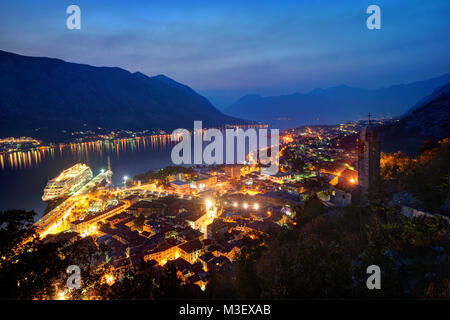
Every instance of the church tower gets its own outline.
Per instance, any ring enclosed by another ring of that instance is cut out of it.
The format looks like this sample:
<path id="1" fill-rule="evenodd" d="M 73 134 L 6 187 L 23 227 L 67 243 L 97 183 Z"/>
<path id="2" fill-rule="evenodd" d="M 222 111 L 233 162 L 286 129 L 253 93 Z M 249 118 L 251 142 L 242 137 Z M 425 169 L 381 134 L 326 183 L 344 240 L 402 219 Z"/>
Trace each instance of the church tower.
<path id="1" fill-rule="evenodd" d="M 358 183 L 362 190 L 364 197 L 370 184 L 379 177 L 380 171 L 380 143 L 377 130 L 371 125 L 370 116 L 371 118 L 370 112 L 368 123 L 361 131 L 358 146 Z"/>

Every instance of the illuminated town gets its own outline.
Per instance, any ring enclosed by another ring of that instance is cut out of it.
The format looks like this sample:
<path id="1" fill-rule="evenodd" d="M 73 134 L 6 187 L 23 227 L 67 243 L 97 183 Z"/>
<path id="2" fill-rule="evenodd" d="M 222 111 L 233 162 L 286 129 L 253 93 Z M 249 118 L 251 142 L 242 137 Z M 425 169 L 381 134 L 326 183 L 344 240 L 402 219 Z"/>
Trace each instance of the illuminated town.
<path id="1" fill-rule="evenodd" d="M 391 119 L 371 120 L 351 122 L 333 126 L 305 126 L 283 131 L 280 136 L 279 171 L 274 175 L 261 174 L 262 165 L 258 162 L 229 165 L 169 166 L 155 172 L 149 171 L 133 176 L 123 176 L 119 185 L 113 185 L 112 180 L 114 173 L 111 169 L 109 155 L 104 168 L 95 173 L 85 163 L 78 163 L 51 178 L 43 191 L 42 199 L 48 203 L 47 211 L 34 225 L 39 237 L 45 244 L 63 240 L 72 243 L 87 241 L 93 249 L 105 256 L 89 264 L 94 275 L 101 270 L 98 284 L 109 287 L 124 281 L 131 270 L 139 270 L 141 263 L 147 263 L 156 268 L 175 268 L 181 285 L 195 287 L 205 292 L 211 279 L 220 274 L 232 274 L 236 262 L 247 249 L 248 241 L 262 241 L 278 230 L 293 230 L 303 218 L 297 216 L 309 202 L 316 201 L 328 212 L 337 214 L 346 208 L 365 203 L 368 189 L 380 176 L 380 167 L 394 160 L 380 154 L 380 143 L 376 127 L 392 123 Z M 148 143 L 168 147 L 174 144 L 169 134 L 151 135 L 149 143 L 145 137 L 115 139 L 111 144 L 102 140 L 72 144 L 61 144 L 56 148 L 90 151 L 106 149 L 112 152 L 126 152 L 127 148 L 138 149 Z M 34 139 L 10 139 L 3 143 L 31 142 L 36 144 L 36 149 L 4 152 L 1 159 L 15 159 L 9 164 L 13 167 L 27 162 L 28 151 L 42 156 L 56 147 L 39 145 Z M 71 291 L 56 288 L 56 293 L 42 296 L 41 299 L 72 299 Z M 106 299 L 105 294 L 92 289 L 76 297 L 80 299 Z M 402 205 L 402 215 L 419 216 L 426 214 Z M 55 288 L 61 287 L 60 279 L 55 279 Z M 15 162 L 18 154 L 26 159 Z"/>
<path id="2" fill-rule="evenodd" d="M 94 175 L 89 167 L 80 163 L 68 168 L 47 183 L 42 199 L 51 202 L 53 208 L 35 223 L 39 236 L 46 242 L 56 238 L 73 239 L 88 238 L 99 248 L 107 248 L 109 258 L 96 267 L 107 266 L 106 283 L 111 285 L 126 274 L 122 271 L 135 267 L 142 261 L 153 262 L 162 267 L 171 263 L 177 268 L 179 277 L 184 283 L 198 286 L 202 290 L 206 290 L 211 273 L 223 273 L 230 272 L 247 239 L 263 238 L 272 228 L 292 228 L 296 223 L 294 207 L 316 194 L 322 203 L 328 207 L 349 206 L 357 195 L 352 191 L 358 187 L 358 150 L 355 137 L 368 123 L 363 121 L 331 126 L 302 127 L 284 131 L 280 137 L 280 170 L 276 175 L 267 176 L 260 173 L 260 165 L 241 164 L 185 167 L 169 166 L 155 173 L 145 173 L 132 177 L 123 176 L 121 185 L 113 186 L 111 180 L 113 173 L 109 165 Z M 384 120 L 379 120 L 376 124 L 382 124 Z M 96 298 L 88 295 L 82 298 Z"/>

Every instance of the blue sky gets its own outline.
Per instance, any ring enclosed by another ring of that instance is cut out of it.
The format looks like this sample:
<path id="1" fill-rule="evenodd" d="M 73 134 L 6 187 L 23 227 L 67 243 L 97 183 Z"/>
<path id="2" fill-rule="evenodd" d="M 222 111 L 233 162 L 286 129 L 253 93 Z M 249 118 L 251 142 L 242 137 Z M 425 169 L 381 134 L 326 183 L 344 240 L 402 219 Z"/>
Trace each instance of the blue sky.
<path id="1" fill-rule="evenodd" d="M 308 91 L 316 87 L 327 87 L 342 84 L 359 87 L 375 88 L 421 80 L 450 72 L 450 18 L 450 0 L 328 1 L 267 1 L 263 0 L 245 1 L 186 1 L 60 0 L 48 1 L 1 0 L 0 5 L 0 49 L 26 55 L 56 57 L 68 61 L 101 66 L 118 66 L 133 72 L 138 70 L 148 75 L 164 74 L 195 89 L 206 96 L 218 107 L 225 107 L 244 94 L 251 93 L 274 95 Z M 367 30 L 366 25 L 366 7 L 375 3 L 381 7 L 382 30 Z M 81 30 L 67 30 L 66 25 L 66 7 L 75 3 L 81 7 Z"/>

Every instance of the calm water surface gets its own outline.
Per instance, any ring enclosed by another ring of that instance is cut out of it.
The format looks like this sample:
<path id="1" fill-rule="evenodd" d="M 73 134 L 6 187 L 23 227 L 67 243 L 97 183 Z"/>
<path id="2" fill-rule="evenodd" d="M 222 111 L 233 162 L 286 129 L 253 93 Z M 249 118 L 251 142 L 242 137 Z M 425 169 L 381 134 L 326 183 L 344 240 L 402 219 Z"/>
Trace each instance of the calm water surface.
<path id="1" fill-rule="evenodd" d="M 102 140 L 91 142 L 60 145 L 50 148 L 39 148 L 29 151 L 0 154 L 0 210 L 15 209 L 35 210 L 40 216 L 46 207 L 46 203 L 41 200 L 42 194 L 48 180 L 54 178 L 62 171 L 78 163 L 84 163 L 91 167 L 94 175 L 98 174 L 101 169 L 106 169 L 109 157 L 113 174 L 113 185 L 122 186 L 124 175 L 129 177 L 151 170 L 155 171 L 172 164 L 170 155 L 172 148 L 177 142 L 171 140 L 171 135 L 157 135 L 145 137 L 111 140 Z M 236 144 L 234 150 L 236 162 Z M 224 141 L 223 147 L 225 152 L 226 145 Z M 248 144 L 244 150 L 248 152 Z M 210 142 L 203 142 L 204 146 Z"/>
<path id="2" fill-rule="evenodd" d="M 131 176 L 151 170 L 157 170 L 171 164 L 170 154 L 172 146 L 176 143 L 170 140 L 170 136 L 154 136 L 130 139 L 123 139 L 111 141 L 101 141 L 60 146 L 53 148 L 42 148 L 27 152 L 19 152 L 0 155 L 0 210 L 15 208 L 19 209 L 34 210 L 41 215 L 47 204 L 41 200 L 44 188 L 48 180 L 56 176 L 63 170 L 77 163 L 81 162 L 90 166 L 95 176 L 102 169 L 107 168 L 108 158 L 110 158 L 111 168 L 114 174 L 113 179 L 114 185 L 121 185 L 123 176 Z"/>

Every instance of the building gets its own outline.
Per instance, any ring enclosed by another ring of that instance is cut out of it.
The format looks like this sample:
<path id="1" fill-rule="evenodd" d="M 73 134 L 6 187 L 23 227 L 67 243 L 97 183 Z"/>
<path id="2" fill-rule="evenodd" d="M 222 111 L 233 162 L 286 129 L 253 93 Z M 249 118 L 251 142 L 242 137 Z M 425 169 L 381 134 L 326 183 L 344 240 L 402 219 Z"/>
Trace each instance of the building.
<path id="1" fill-rule="evenodd" d="M 283 183 L 292 179 L 292 173 L 288 172 L 278 172 L 278 173 L 274 175 L 268 176 L 268 179 L 274 182 L 282 184 Z"/>
<path id="2" fill-rule="evenodd" d="M 207 265 L 208 263 L 216 257 L 216 256 L 212 254 L 214 253 L 208 252 L 198 258 L 198 261 L 202 263 L 203 269 L 207 271 L 208 270 Z"/>
<path id="3" fill-rule="evenodd" d="M 225 256 L 229 261 L 233 262 L 237 256 L 241 251 L 241 247 L 240 249 L 239 244 L 236 243 L 234 244 L 228 244 L 223 247 L 224 248 L 219 248 L 217 251 L 217 256 Z"/>
<path id="4" fill-rule="evenodd" d="M 336 186 L 339 183 L 353 184 L 357 185 L 358 181 L 358 172 L 355 170 L 347 168 L 346 168 L 340 172 L 336 175 L 333 178 L 330 182 L 330 185 Z"/>
<path id="5" fill-rule="evenodd" d="M 208 187 L 213 186 L 217 184 L 217 176 L 213 176 L 209 175 L 199 174 L 198 178 L 192 181 L 191 182 L 190 184 L 191 188 L 199 190 L 203 190 Z"/>
<path id="6" fill-rule="evenodd" d="M 222 235 L 228 232 L 229 228 L 229 225 L 225 222 L 220 219 L 215 219 L 212 223 L 207 226 L 207 239 L 213 239 L 218 235 Z"/>
<path id="7" fill-rule="evenodd" d="M 286 183 L 281 186 L 281 189 L 289 193 L 297 195 L 303 193 L 305 190 L 301 183 Z"/>
<path id="8" fill-rule="evenodd" d="M 201 211 L 189 212 L 191 211 L 184 211 L 186 212 L 182 212 L 179 216 L 179 218 L 184 219 L 189 226 L 193 229 L 200 229 L 204 224 L 208 218 L 207 214 Z"/>
<path id="9" fill-rule="evenodd" d="M 184 259 L 186 261 L 192 264 L 196 263 L 198 258 L 204 254 L 205 254 L 205 250 L 201 241 L 197 239 L 195 239 L 188 242 L 184 243 L 180 245 L 179 246 L 180 257 Z"/>
<path id="10" fill-rule="evenodd" d="M 190 183 L 183 181 L 174 181 L 170 182 L 172 188 L 178 193 L 186 193 L 190 191 Z"/>
<path id="11" fill-rule="evenodd" d="M 357 184 L 346 183 L 342 182 L 330 187 L 330 197 L 329 201 L 336 206 L 347 206 L 353 203 L 356 204 L 359 199 L 359 192 L 360 188 Z"/>
<path id="12" fill-rule="evenodd" d="M 163 203 L 156 201 L 149 201 L 143 200 L 138 202 L 137 202 L 130 206 L 127 211 L 131 214 L 135 215 L 136 216 L 141 215 L 141 214 L 146 216 L 157 215 L 161 214 L 164 210 L 165 206 Z"/>
<path id="13" fill-rule="evenodd" d="M 241 175 L 241 165 L 226 165 L 224 168 L 225 173 L 232 179 L 239 179 Z"/>
<path id="14" fill-rule="evenodd" d="M 370 112 L 369 117 L 368 125 L 361 130 L 360 137 L 358 144 L 358 183 L 361 188 L 363 195 L 365 195 L 370 184 L 378 178 L 380 173 L 380 143 L 377 130 L 371 125 L 370 118 Z"/>
<path id="15" fill-rule="evenodd" d="M 178 259 L 180 256 L 180 251 L 178 246 L 181 242 L 177 240 L 172 238 L 170 238 L 160 243 L 157 247 L 150 251 L 144 254 L 144 261 L 148 261 L 153 260 L 157 261 L 160 264 L 164 264 L 168 261 Z"/>
<path id="16" fill-rule="evenodd" d="M 122 201 L 117 204 L 117 205 L 106 210 L 98 213 L 83 220 L 78 220 L 71 223 L 71 230 L 79 233 L 83 233 L 90 229 L 98 223 L 111 217 L 123 211 L 128 207 L 129 203 Z"/>

